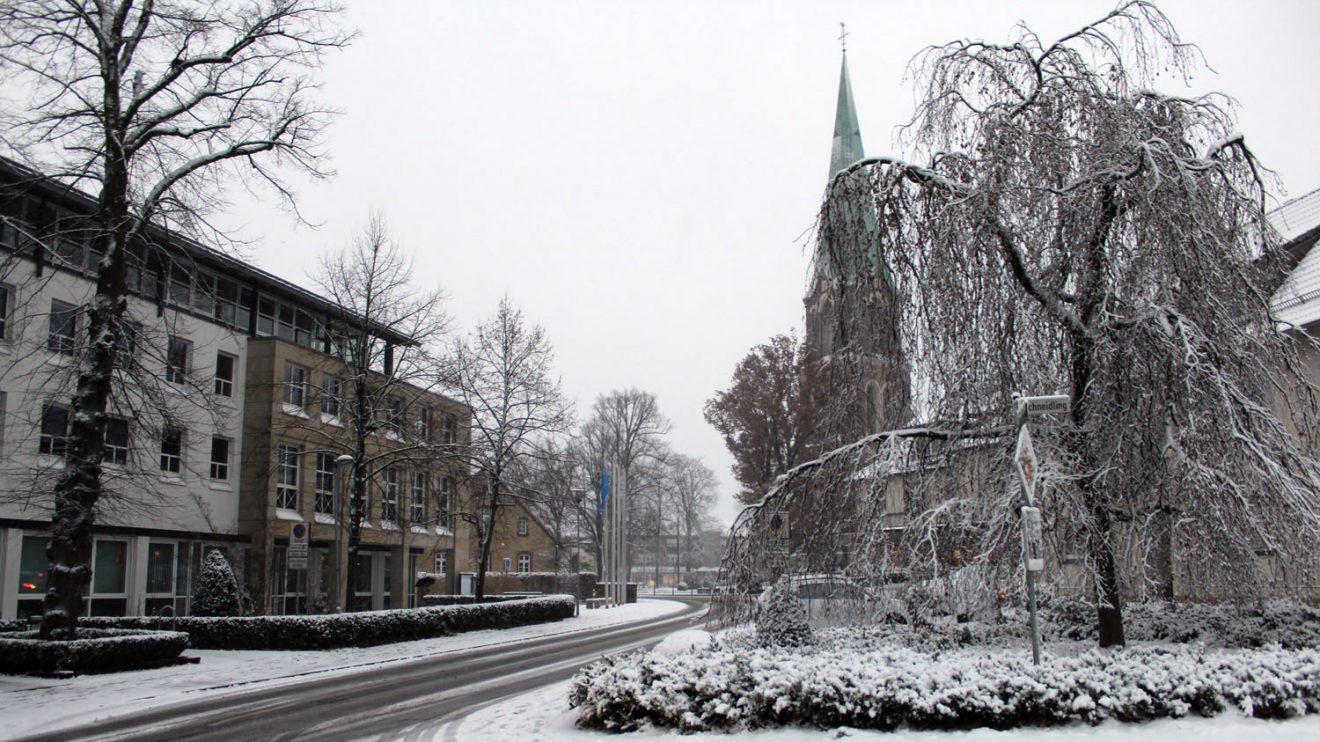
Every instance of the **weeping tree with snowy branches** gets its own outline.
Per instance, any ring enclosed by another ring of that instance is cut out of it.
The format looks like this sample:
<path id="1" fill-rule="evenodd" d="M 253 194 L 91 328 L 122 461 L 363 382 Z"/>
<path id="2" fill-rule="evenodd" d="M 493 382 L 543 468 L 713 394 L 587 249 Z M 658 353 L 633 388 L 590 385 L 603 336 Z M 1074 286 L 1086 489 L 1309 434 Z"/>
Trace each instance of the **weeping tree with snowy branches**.
<path id="1" fill-rule="evenodd" d="M 1197 48 L 1182 42 L 1168 18 L 1152 4 L 1137 0 L 1046 46 L 1024 26 L 1008 45 L 965 40 L 928 48 L 912 61 L 920 102 L 906 132 L 915 157 L 863 159 L 835 176 L 819 220 L 819 255 L 869 280 L 838 280 L 838 319 L 856 336 L 894 326 L 913 373 L 913 408 L 924 419 L 955 421 L 935 465 L 906 462 L 906 485 L 947 475 L 954 485 L 908 502 L 907 546 L 936 535 L 963 534 L 963 555 L 980 564 L 1016 558 L 1018 491 L 1007 483 L 1013 393 L 1067 393 L 1072 405 L 1066 419 L 1039 426 L 1043 509 L 1071 531 L 1094 592 L 1100 645 L 1123 645 L 1122 594 L 1171 594 L 1175 576 L 1217 597 L 1246 597 L 1279 573 L 1306 574 L 1320 536 L 1320 468 L 1313 457 L 1317 392 L 1297 354 L 1309 338 L 1275 324 L 1269 302 L 1286 268 L 1264 220 L 1264 172 L 1233 125 L 1230 100 L 1218 94 L 1179 98 L 1150 90 L 1159 73 L 1188 77 L 1202 62 Z M 949 453 L 969 429 L 990 436 L 965 457 L 982 469 L 980 479 L 949 472 Z M 851 446 L 854 472 L 892 455 L 915 456 L 913 448 L 883 448 L 894 437 L 874 436 L 869 445 Z M 778 489 L 822 490 L 812 479 L 848 457 L 840 453 L 792 475 Z M 848 516 L 864 511 L 868 495 L 835 476 L 857 498 Z M 887 308 L 876 308 L 877 285 L 894 300 Z M 879 311 L 893 311 L 894 325 L 873 321 Z"/>
<path id="2" fill-rule="evenodd" d="M 314 73 L 325 51 L 346 45 L 352 36 L 334 27 L 335 6 L 315 0 L 258 0 L 232 5 L 186 0 L 32 0 L 0 6 L 0 74 L 7 88 L 1 128 L 7 150 L 74 187 L 89 189 L 97 199 L 90 244 L 99 256 L 95 269 L 96 292 L 84 310 L 90 341 L 77 369 L 73 416 L 64 468 L 55 486 L 49 558 L 50 568 L 40 636 L 66 639 L 73 634 L 91 576 L 92 529 L 102 491 L 102 462 L 107 416 L 123 341 L 130 272 L 147 268 L 136 263 L 131 247 L 150 241 L 148 224 L 155 223 L 203 237 L 223 238 L 206 217 L 223 196 L 226 174 L 255 187 L 269 186 L 291 202 L 292 195 L 279 174 L 281 164 L 315 176 L 326 175 L 317 144 L 329 112 L 314 102 Z"/>

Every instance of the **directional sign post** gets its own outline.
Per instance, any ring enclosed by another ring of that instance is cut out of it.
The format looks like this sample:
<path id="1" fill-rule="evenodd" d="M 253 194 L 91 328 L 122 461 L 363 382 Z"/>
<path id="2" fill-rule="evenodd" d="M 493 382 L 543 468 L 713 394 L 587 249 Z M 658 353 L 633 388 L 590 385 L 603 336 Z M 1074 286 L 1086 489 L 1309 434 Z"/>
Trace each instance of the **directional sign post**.
<path id="1" fill-rule="evenodd" d="M 1042 571 L 1044 564 L 1042 538 L 1041 513 L 1035 502 L 1036 486 L 1039 474 L 1039 462 L 1027 424 L 1028 420 L 1046 417 L 1065 417 L 1070 411 L 1070 397 L 1066 395 L 1030 396 L 1015 397 L 1017 422 L 1020 428 L 1014 453 L 1015 464 L 1026 506 L 1020 508 L 1023 556 L 1028 596 L 1033 657 L 1034 664 L 1040 665 L 1040 647 L 1036 579 L 1036 575 Z"/>
<path id="2" fill-rule="evenodd" d="M 1033 441 L 1025 423 L 1020 429 L 1014 456 L 1016 468 L 1019 475 L 1022 488 L 1028 504 L 1034 506 L 1035 502 L 1035 485 L 1039 462 L 1034 450 Z"/>

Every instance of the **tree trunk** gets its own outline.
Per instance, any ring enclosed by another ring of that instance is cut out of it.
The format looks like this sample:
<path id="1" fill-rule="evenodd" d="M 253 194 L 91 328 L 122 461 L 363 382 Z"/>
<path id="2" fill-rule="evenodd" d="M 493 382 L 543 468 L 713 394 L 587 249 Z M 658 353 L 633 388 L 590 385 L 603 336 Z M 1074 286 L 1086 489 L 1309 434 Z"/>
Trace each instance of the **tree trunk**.
<path id="1" fill-rule="evenodd" d="M 96 291 L 87 312 L 89 346 L 80 354 L 64 470 L 55 484 L 53 516 L 47 554 L 49 565 L 40 636 L 44 639 L 73 638 L 87 588 L 90 583 L 95 509 L 102 493 L 101 469 L 108 402 L 110 398 L 117 350 L 122 336 L 122 317 L 126 307 L 126 245 L 131 223 L 128 213 L 128 174 L 122 146 L 110 133 L 118 121 L 107 121 L 107 148 L 103 187 L 97 204 L 103 257 L 98 272 Z M 118 86 L 107 85 L 106 111 L 118 111 Z"/>

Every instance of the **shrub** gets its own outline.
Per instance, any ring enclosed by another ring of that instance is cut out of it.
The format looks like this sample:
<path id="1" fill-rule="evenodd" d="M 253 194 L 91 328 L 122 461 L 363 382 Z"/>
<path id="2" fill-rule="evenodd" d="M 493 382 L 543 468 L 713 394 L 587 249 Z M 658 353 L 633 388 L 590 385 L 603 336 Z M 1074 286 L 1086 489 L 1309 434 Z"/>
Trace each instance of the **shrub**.
<path id="1" fill-rule="evenodd" d="M 468 631 L 507 628 L 564 619 L 573 615 L 574 598 L 561 595 L 514 601 L 338 614 L 298 616 L 182 617 L 170 623 L 179 631 L 186 632 L 191 647 L 209 649 L 302 650 L 367 646 L 445 636 Z M 161 619 L 148 617 L 82 619 L 83 626 L 131 628 L 154 628 Z"/>
<path id="2" fill-rule="evenodd" d="M 784 576 L 759 599 L 755 619 L 757 642 L 762 647 L 786 646 L 803 646 L 813 643 L 813 637 L 805 611 L 797 597 L 788 578 Z"/>
<path id="3" fill-rule="evenodd" d="M 1078 657 L 1048 659 L 1034 667 L 1021 651 L 992 653 L 965 651 L 927 653 L 891 646 L 874 651 L 807 649 L 737 649 L 717 641 L 707 648 L 674 656 L 638 653 L 587 667 L 573 679 L 568 697 L 583 727 L 625 732 L 645 724 L 686 731 L 725 730 L 788 725 L 877 729 L 962 729 L 983 726 L 1000 729 L 1081 722 L 1095 724 L 1107 719 L 1133 721 L 1215 714 L 1231 707 L 1266 720 L 1320 712 L 1320 651 L 1226 650 L 1211 653 L 1188 647 L 1089 652 Z"/>
<path id="4" fill-rule="evenodd" d="M 242 611 L 241 597 L 236 579 L 230 566 L 223 553 L 216 548 L 208 553 L 198 578 L 198 583 L 193 596 L 191 615 L 203 617 L 207 616 L 228 617 L 241 615 Z"/>
<path id="5" fill-rule="evenodd" d="M 173 632 L 78 628 L 76 640 L 54 641 L 41 640 L 35 631 L 13 632 L 0 635 L 0 672 L 12 674 L 92 673 L 125 670 L 168 663 L 176 659 L 188 645 L 188 637 L 185 633 Z"/>

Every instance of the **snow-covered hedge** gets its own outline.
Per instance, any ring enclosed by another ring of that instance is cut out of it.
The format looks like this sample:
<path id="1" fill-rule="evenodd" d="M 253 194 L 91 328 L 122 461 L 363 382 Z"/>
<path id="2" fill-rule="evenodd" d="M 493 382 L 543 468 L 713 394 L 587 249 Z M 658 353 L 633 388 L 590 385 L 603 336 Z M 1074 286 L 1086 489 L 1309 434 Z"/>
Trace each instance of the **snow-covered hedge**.
<path id="1" fill-rule="evenodd" d="M 366 646 L 437 637 L 474 630 L 508 628 L 563 619 L 574 615 L 573 596 L 556 595 L 539 598 L 505 602 L 308 616 L 188 617 L 164 621 L 164 625 L 188 634 L 191 647 L 209 649 L 303 650 Z M 155 628 L 163 622 L 154 617 L 85 618 L 79 623 L 84 626 L 111 626 L 121 628 Z"/>
<path id="2" fill-rule="evenodd" d="M 435 595 L 422 595 L 423 604 L 427 606 L 472 605 L 478 602 L 474 595 L 460 595 L 439 594 Z M 490 603 L 525 599 L 522 597 L 507 597 L 500 595 L 487 595 L 482 598 L 482 603 Z"/>
<path id="3" fill-rule="evenodd" d="M 188 645 L 188 637 L 185 633 L 173 632 L 78 628 L 77 639 L 66 641 L 42 641 L 35 631 L 0 633 L 0 672 L 11 674 L 47 674 L 59 672 L 91 673 L 123 670 L 168 663 L 178 658 Z"/>
<path id="4" fill-rule="evenodd" d="M 1216 646 L 1250 648 L 1277 644 L 1285 648 L 1320 647 L 1320 610 L 1289 601 L 1270 601 L 1244 606 L 1185 603 L 1135 603 L 1124 606 L 1124 621 L 1127 637 L 1133 641 L 1199 642 Z M 1096 618 L 1094 608 L 1075 602 L 1057 604 L 1048 611 L 1059 638 L 1090 640 L 1096 639 Z"/>
<path id="5" fill-rule="evenodd" d="M 1320 652 L 1273 649 L 1208 651 L 1189 647 L 1132 649 L 1110 652 L 1092 650 L 1078 657 L 1048 659 L 1036 668 L 1022 652 L 971 650 L 929 653 L 893 646 L 877 651 L 730 648 L 717 641 L 706 648 L 668 656 L 639 653 L 600 662 L 580 671 L 569 693 L 581 726 L 614 731 L 633 730 L 645 724 L 688 731 L 727 730 L 789 725 L 821 727 L 955 729 L 985 726 L 1000 729 L 1106 720 L 1138 721 L 1192 714 L 1212 715 L 1233 707 L 1260 718 L 1283 718 L 1320 711 Z"/>

